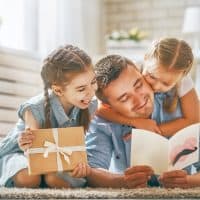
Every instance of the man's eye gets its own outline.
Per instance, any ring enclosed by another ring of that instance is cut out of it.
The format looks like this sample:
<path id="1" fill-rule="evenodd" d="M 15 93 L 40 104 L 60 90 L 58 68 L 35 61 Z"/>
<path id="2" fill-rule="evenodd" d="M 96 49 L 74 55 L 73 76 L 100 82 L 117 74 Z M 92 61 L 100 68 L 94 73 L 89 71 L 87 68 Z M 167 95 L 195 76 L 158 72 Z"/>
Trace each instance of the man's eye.
<path id="1" fill-rule="evenodd" d="M 76 91 L 80 92 L 83 92 L 85 89 L 86 88 L 82 88 Z"/>
<path id="2" fill-rule="evenodd" d="M 125 97 L 121 99 L 120 102 L 122 102 L 122 103 L 127 101 L 128 99 L 128 97 Z"/>

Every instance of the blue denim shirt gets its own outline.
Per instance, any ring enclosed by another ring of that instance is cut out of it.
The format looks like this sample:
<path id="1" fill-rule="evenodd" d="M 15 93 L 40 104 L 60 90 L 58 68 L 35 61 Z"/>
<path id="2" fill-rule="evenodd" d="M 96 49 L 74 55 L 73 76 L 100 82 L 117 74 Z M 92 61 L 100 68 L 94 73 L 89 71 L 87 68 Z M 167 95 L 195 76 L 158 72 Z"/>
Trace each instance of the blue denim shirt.
<path id="1" fill-rule="evenodd" d="M 44 128 L 45 119 L 44 114 L 44 96 L 45 95 L 41 94 L 30 99 L 26 102 L 21 105 L 18 111 L 19 120 L 14 128 L 9 133 L 5 138 L 0 141 L 0 186 L 9 186 L 7 187 L 13 186 L 12 180 L 11 178 L 18 172 L 22 169 L 27 168 L 27 159 L 19 148 L 17 140 L 20 133 L 25 129 L 25 125 L 23 117 L 24 112 L 28 109 L 31 111 L 35 119 L 39 124 L 41 128 Z M 52 128 L 59 128 L 64 127 L 79 126 L 78 121 L 80 109 L 75 106 L 68 117 L 65 112 L 60 102 L 55 94 L 51 92 L 50 96 L 51 114 L 51 118 Z M 59 173 L 59 176 L 64 176 L 63 178 L 70 182 L 73 187 L 82 186 L 85 180 L 78 181 L 75 179 L 73 179 L 65 173 Z M 92 115 L 96 109 L 97 105 L 97 101 L 98 100 L 94 99 L 89 106 L 89 110 Z"/>
<path id="2" fill-rule="evenodd" d="M 111 122 L 97 116 L 95 116 L 91 122 L 89 129 L 86 135 L 86 145 L 87 147 L 89 164 L 95 168 L 100 168 L 109 169 L 114 173 L 119 173 L 123 174 L 124 170 L 130 166 L 131 139 L 127 141 L 123 140 L 123 136 L 128 133 L 131 133 L 132 127 L 124 125 Z M 179 102 L 176 110 L 172 113 L 166 113 L 163 108 L 163 100 L 165 96 L 171 93 L 156 93 L 155 96 L 154 106 L 154 110 L 151 117 L 152 119 L 156 120 L 157 123 L 161 123 L 169 121 L 181 117 L 182 115 L 180 104 Z M 190 172 L 190 168 L 186 169 Z M 147 147 L 148 149 L 148 142 Z"/>

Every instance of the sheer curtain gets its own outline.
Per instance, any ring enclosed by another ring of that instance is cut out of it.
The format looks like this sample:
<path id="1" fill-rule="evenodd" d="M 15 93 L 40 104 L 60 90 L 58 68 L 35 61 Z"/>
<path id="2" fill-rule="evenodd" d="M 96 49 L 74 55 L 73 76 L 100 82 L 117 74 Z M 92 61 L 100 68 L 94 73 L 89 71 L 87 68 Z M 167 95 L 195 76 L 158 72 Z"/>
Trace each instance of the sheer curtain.
<path id="1" fill-rule="evenodd" d="M 6 12 L 12 20 L 9 24 L 5 21 L 2 33 L 6 38 L 2 44 L 12 48 L 20 49 L 37 52 L 43 57 L 55 48 L 66 43 L 72 44 L 84 49 L 91 55 L 99 54 L 102 50 L 104 26 L 103 9 L 103 0 L 0 0 L 0 6 L 4 5 L 2 9 Z M 12 12 L 10 9 L 10 4 L 14 3 L 18 6 L 12 6 Z M 9 28 L 5 29 L 8 24 Z"/>
<path id="2" fill-rule="evenodd" d="M 101 41 L 103 37 L 103 21 L 101 15 L 103 10 L 102 0 L 52 0 L 43 0 L 38 2 L 38 48 L 41 55 L 46 55 L 50 51 L 56 47 L 67 43 L 75 45 L 86 50 L 90 54 L 98 54 L 102 49 L 101 45 Z"/>

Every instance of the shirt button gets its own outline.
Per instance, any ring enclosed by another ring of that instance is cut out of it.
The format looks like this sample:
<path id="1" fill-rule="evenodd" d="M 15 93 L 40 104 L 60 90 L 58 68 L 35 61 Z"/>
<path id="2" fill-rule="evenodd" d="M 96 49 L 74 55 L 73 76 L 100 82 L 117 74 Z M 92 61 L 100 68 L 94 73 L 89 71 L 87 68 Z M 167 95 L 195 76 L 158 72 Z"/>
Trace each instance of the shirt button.
<path id="1" fill-rule="evenodd" d="M 117 154 L 116 159 L 120 159 L 120 156 L 118 155 Z"/>

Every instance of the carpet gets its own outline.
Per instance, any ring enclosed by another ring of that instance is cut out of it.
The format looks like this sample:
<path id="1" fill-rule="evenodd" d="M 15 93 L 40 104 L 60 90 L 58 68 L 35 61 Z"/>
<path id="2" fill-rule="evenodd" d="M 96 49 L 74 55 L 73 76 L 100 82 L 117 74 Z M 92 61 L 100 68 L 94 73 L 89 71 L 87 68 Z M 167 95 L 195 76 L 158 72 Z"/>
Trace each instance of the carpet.
<path id="1" fill-rule="evenodd" d="M 134 189 L 110 189 L 96 188 L 74 189 L 40 189 L 10 188 L 0 188 L 0 199 L 165 199 L 200 199 L 200 188 L 186 189 L 167 189 L 156 188 Z"/>

